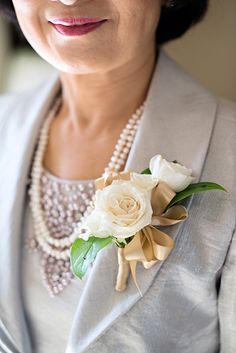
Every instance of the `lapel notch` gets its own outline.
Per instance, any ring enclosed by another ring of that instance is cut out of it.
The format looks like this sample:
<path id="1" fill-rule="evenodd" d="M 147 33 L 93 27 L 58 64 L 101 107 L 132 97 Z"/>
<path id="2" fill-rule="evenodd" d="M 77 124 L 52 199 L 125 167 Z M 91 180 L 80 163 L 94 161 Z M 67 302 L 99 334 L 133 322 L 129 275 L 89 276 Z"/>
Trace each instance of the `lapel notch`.
<path id="1" fill-rule="evenodd" d="M 216 110 L 216 99 L 192 79 L 161 50 L 148 92 L 147 103 L 124 170 L 140 172 L 147 167 L 151 157 L 158 153 L 168 160 L 176 160 L 189 168 L 193 168 L 193 174 L 200 180 L 213 129 Z M 5 135 L 1 132 L 5 151 L 0 153 L 0 161 L 1 167 L 9 171 L 9 176 L 1 174 L 0 199 L 5 201 L 0 204 L 0 233 L 4 234 L 0 249 L 0 278 L 4 278 L 4 283 L 1 283 L 0 314 L 4 326 L 16 344 L 16 348 L 22 353 L 32 353 L 31 345 L 23 310 L 20 288 L 20 253 L 21 231 L 27 178 L 36 144 L 39 131 L 45 115 L 58 91 L 60 82 L 56 74 L 47 84 L 27 96 L 23 96 L 9 114 L 15 115 L 8 124 L 8 131 Z M 122 292 L 114 291 L 117 271 L 117 249 L 113 243 L 98 254 L 79 303 L 72 323 L 66 353 L 82 353 L 120 317 L 130 310 L 141 297 L 130 277 L 126 291 Z M 140 263 L 137 267 L 137 277 L 140 288 L 144 296 L 157 276 L 163 262 L 159 262 L 149 270 L 144 269 Z M 174 240 L 180 234 L 181 224 L 170 227 L 166 232 L 171 235 Z M 16 149 L 12 137 L 15 133 L 16 140 L 23 142 Z M 192 201 L 189 199 L 187 208 Z"/>
<path id="2" fill-rule="evenodd" d="M 124 171 L 133 171 L 140 172 L 147 167 L 152 156 L 159 153 L 168 160 L 176 160 L 187 167 L 192 169 L 196 179 L 200 180 L 214 125 L 216 109 L 216 99 L 194 81 L 186 74 L 161 50 L 156 68 L 148 91 L 147 102 L 140 124 L 128 157 Z M 113 243 L 98 254 L 76 311 L 72 325 L 66 353 L 83 353 L 98 338 L 120 317 L 129 311 L 136 302 L 142 298 L 130 277 L 125 292 L 115 292 L 115 284 L 118 267 L 117 262 L 117 249 Z M 137 269 L 137 278 L 143 297 L 157 276 L 164 261 L 160 261 L 147 271 L 139 262 Z M 180 231 L 182 224 L 178 224 L 170 227 L 163 230 L 175 240 Z M 186 202 L 186 206 L 189 211 L 192 197 Z"/>

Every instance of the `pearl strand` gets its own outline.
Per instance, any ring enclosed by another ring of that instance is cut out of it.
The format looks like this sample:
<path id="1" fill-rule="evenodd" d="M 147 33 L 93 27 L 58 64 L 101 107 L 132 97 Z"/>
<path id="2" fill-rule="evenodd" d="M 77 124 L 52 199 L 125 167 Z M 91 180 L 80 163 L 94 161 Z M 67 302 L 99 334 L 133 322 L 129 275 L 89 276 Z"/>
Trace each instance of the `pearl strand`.
<path id="1" fill-rule="evenodd" d="M 67 248 L 72 245 L 73 241 L 78 238 L 79 232 L 81 231 L 80 227 L 87 214 L 91 209 L 94 201 L 94 195 L 87 209 L 74 230 L 69 237 L 67 237 L 60 239 L 55 239 L 51 236 L 44 220 L 43 211 L 40 202 L 40 180 L 43 169 L 42 163 L 45 150 L 47 144 L 49 127 L 62 98 L 58 98 L 48 117 L 45 121 L 40 133 L 38 147 L 34 157 L 31 176 L 32 182 L 29 192 L 31 198 L 30 203 L 34 224 L 35 235 L 37 240 L 43 251 L 57 259 L 68 259 L 71 250 Z M 136 111 L 131 117 L 120 135 L 109 163 L 105 169 L 103 175 L 112 170 L 113 171 L 118 172 L 125 162 L 135 136 L 145 104 L 145 103 L 139 108 Z M 52 246 L 61 248 L 60 250 L 52 248 Z M 61 250 L 66 247 L 67 249 Z"/>

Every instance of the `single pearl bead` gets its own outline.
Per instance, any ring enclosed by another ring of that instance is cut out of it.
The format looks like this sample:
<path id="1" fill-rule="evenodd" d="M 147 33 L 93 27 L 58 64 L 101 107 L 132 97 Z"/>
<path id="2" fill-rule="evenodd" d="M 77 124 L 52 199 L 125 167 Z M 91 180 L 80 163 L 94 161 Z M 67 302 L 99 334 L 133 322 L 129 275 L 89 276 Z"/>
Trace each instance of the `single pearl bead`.
<path id="1" fill-rule="evenodd" d="M 52 201 L 53 193 L 51 188 L 42 190 L 45 195 L 41 198 L 41 183 L 44 185 L 52 183 L 44 176 L 42 178 L 42 161 L 44 153 L 48 140 L 48 135 L 49 127 L 61 100 L 58 100 L 45 122 L 41 130 L 38 147 L 35 154 L 31 174 L 32 181 L 29 193 L 30 197 L 30 205 L 34 221 L 35 236 L 39 244 L 45 253 L 57 259 L 69 260 L 70 249 L 64 249 L 71 246 L 72 242 L 77 238 L 80 227 L 85 218 L 92 210 L 94 206 L 94 197 L 90 201 L 90 197 L 95 190 L 94 184 L 91 182 L 91 193 L 84 192 L 84 187 L 81 183 L 77 186 L 65 185 L 65 189 L 69 192 L 74 191 L 73 197 L 68 196 L 72 203 L 68 205 L 68 213 L 65 212 L 64 207 L 59 204 L 60 200 L 67 203 L 67 197 L 60 195 Z M 132 116 L 121 133 L 117 142 L 112 157 L 104 171 L 111 171 L 118 172 L 126 157 L 129 152 L 132 142 L 140 121 L 139 119 L 143 110 L 142 105 Z M 59 221 L 64 225 L 64 218 L 67 217 L 67 221 L 74 227 L 74 231 L 67 237 L 58 239 L 51 237 L 50 231 L 54 228 L 48 228 L 44 218 L 44 213 L 48 218 L 48 222 L 52 224 Z M 72 201 L 77 199 L 76 193 L 78 187 L 81 192 L 81 198 L 84 199 L 84 205 L 79 206 Z M 56 205 L 61 214 L 50 218 L 50 213 L 47 213 L 52 205 Z M 77 224 L 72 217 L 72 210 L 79 210 L 84 213 L 82 217 L 81 213 L 77 215 L 81 220 Z M 59 185 L 52 185 L 53 189 L 57 194 L 61 191 Z M 41 207 L 45 209 L 42 211 Z"/>

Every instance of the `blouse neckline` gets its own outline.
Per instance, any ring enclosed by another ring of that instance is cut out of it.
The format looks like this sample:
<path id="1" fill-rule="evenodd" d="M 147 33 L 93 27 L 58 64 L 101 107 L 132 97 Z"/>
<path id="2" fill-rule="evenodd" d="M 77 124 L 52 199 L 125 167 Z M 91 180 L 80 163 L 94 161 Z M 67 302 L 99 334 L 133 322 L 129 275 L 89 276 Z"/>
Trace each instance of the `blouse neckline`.
<path id="1" fill-rule="evenodd" d="M 74 179 L 76 180 L 70 179 L 65 179 L 57 176 L 51 173 L 47 168 L 43 167 L 43 171 L 46 176 L 50 179 L 57 182 L 61 183 L 72 184 L 76 184 L 80 183 L 86 184 L 90 182 L 94 182 L 94 179 Z"/>

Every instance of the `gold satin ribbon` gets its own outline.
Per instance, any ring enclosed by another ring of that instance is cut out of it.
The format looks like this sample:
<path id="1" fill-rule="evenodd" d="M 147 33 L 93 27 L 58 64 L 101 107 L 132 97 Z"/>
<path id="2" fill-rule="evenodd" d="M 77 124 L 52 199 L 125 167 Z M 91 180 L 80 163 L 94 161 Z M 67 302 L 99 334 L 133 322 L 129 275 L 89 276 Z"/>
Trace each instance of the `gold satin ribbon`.
<path id="1" fill-rule="evenodd" d="M 110 171 L 110 173 L 109 171 L 105 177 L 101 177 L 95 180 L 95 185 L 96 189 L 102 189 L 105 187 L 110 185 L 115 180 L 130 180 L 130 172 L 118 172 L 118 173 Z"/>
<path id="2" fill-rule="evenodd" d="M 137 232 L 132 240 L 123 250 L 124 258 L 129 262 L 131 271 L 135 284 L 140 292 L 136 277 L 136 270 L 137 262 L 140 261 L 142 262 L 145 268 L 149 268 L 153 266 L 157 261 L 155 260 L 162 260 L 166 259 L 169 254 L 174 246 L 174 240 L 165 233 L 157 229 L 151 225 L 149 225 Z M 148 265 L 147 267 L 146 262 Z"/>
<path id="3" fill-rule="evenodd" d="M 178 205 L 173 206 L 164 213 L 167 206 L 176 194 L 165 182 L 161 182 L 152 190 L 151 201 L 151 205 L 153 210 L 152 223 L 136 233 L 133 238 L 123 249 L 123 256 L 129 263 L 133 279 L 137 288 L 140 292 L 136 277 L 136 267 L 138 261 L 142 262 L 145 268 L 151 268 L 158 260 L 162 261 L 166 259 L 174 246 L 174 241 L 170 236 L 156 228 L 153 226 L 168 226 L 176 224 L 183 221 L 188 217 L 187 211 L 184 206 Z M 106 176 L 100 178 L 95 181 L 96 188 L 101 189 L 111 184 L 115 180 L 130 180 L 130 172 L 117 172 L 119 173 L 109 172 Z"/>

